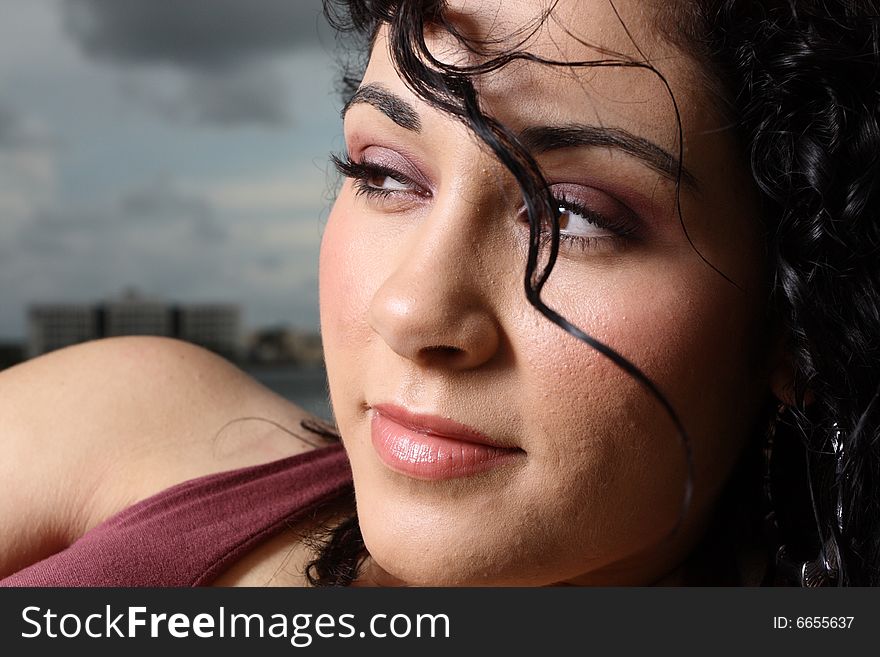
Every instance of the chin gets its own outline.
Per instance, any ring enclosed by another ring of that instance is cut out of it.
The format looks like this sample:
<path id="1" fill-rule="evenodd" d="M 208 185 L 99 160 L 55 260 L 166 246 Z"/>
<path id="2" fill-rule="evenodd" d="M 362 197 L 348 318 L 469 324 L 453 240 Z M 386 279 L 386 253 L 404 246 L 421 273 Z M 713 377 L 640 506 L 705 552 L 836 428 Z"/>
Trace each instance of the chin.
<path id="1" fill-rule="evenodd" d="M 560 563 L 540 547 L 536 549 L 536 554 L 523 554 L 521 550 L 502 541 L 494 541 L 479 531 L 451 532 L 448 524 L 445 532 L 430 532 L 394 531 L 387 521 L 374 524 L 364 518 L 361 527 L 365 543 L 373 561 L 385 572 L 405 585 L 420 587 L 540 586 L 550 585 L 564 578 L 563 573 L 549 572 L 548 565 Z"/>

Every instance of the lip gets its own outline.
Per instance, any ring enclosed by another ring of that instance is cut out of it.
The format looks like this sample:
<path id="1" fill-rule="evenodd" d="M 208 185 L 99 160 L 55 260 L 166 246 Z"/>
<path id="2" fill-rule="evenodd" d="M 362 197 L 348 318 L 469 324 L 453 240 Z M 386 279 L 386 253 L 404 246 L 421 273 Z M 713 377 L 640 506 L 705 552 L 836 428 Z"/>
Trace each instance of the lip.
<path id="1" fill-rule="evenodd" d="M 524 454 L 523 450 L 500 445 L 477 430 L 457 422 L 436 416 L 413 413 L 401 407 L 390 404 L 372 405 L 371 435 L 372 443 L 380 459 L 389 469 L 416 479 L 439 480 L 465 477 L 488 471 L 517 459 Z"/>

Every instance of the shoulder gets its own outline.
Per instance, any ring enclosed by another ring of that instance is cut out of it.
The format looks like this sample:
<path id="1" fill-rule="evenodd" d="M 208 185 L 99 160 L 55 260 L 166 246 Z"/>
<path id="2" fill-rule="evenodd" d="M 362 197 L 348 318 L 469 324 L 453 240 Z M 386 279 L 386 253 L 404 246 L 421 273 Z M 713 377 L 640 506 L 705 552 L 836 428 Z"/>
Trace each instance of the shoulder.
<path id="1" fill-rule="evenodd" d="M 43 551 L 67 544 L 104 519 L 139 500 L 182 481 L 199 476 L 273 460 L 314 448 L 316 439 L 298 426 L 307 413 L 269 390 L 228 361 L 200 347 L 176 340 L 156 337 L 124 337 L 95 341 L 49 353 L 0 373 L 0 416 L 2 420 L 0 472 L 0 553 L 13 547 L 23 555 L 40 541 L 52 544 L 40 547 Z M 14 546 L 1 536 L 18 536 Z"/>

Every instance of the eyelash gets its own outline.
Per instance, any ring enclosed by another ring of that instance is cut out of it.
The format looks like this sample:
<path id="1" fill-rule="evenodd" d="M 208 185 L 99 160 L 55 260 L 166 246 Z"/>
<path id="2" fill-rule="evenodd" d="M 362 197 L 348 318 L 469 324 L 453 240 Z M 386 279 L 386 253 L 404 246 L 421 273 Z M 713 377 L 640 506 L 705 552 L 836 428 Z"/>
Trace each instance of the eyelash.
<path id="1" fill-rule="evenodd" d="M 418 185 L 406 176 L 394 169 L 380 164 L 364 161 L 358 162 L 353 160 L 346 154 L 341 157 L 331 154 L 331 161 L 340 174 L 353 180 L 355 194 L 367 198 L 386 199 L 400 193 L 414 193 L 425 198 L 431 194 L 426 191 L 421 191 Z M 605 247 L 622 248 L 635 231 L 632 225 L 625 222 L 614 222 L 579 202 L 562 195 L 553 198 L 555 208 L 562 208 L 582 216 L 589 222 L 615 234 L 608 236 L 588 236 L 559 233 L 560 248 L 571 246 L 586 251 Z M 368 181 L 382 176 L 386 176 L 405 186 L 411 187 L 412 191 L 385 189 L 370 185 Z M 541 247 L 549 246 L 553 238 L 548 225 L 541 235 Z"/>
<path id="2" fill-rule="evenodd" d="M 356 194 L 372 198 L 386 198 L 403 190 L 382 189 L 369 184 L 370 180 L 382 176 L 386 176 L 391 178 L 402 185 L 413 187 L 413 191 L 420 196 L 428 196 L 429 192 L 416 192 L 417 185 L 410 179 L 398 171 L 380 164 L 363 161 L 358 163 L 345 154 L 342 158 L 331 154 L 331 160 L 337 170 L 340 174 L 353 180 Z"/>
<path id="3" fill-rule="evenodd" d="M 578 201 L 567 198 L 565 194 L 553 197 L 554 207 L 567 210 L 581 216 L 592 224 L 615 234 L 607 236 L 593 236 L 575 235 L 559 232 L 560 249 L 567 245 L 576 247 L 583 251 L 601 248 L 610 244 L 612 247 L 623 248 L 635 232 L 632 222 L 620 221 L 614 221 L 590 208 Z M 542 232 L 540 238 L 542 247 L 549 247 L 553 238 L 549 224 Z"/>

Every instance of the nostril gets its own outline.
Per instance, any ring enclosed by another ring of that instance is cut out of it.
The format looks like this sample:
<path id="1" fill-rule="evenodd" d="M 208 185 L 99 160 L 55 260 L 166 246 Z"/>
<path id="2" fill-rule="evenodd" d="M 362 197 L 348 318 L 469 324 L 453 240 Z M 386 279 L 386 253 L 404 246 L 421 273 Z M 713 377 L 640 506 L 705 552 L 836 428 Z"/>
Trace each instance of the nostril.
<path id="1" fill-rule="evenodd" d="M 445 361 L 448 362 L 460 359 L 464 351 L 460 348 L 442 345 L 425 347 L 420 350 L 420 355 L 424 363 L 434 364 L 438 364 Z"/>
<path id="2" fill-rule="evenodd" d="M 423 353 L 427 355 L 446 356 L 454 356 L 462 351 L 460 348 L 448 346 L 439 346 L 433 346 L 422 348 Z"/>

